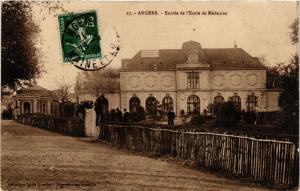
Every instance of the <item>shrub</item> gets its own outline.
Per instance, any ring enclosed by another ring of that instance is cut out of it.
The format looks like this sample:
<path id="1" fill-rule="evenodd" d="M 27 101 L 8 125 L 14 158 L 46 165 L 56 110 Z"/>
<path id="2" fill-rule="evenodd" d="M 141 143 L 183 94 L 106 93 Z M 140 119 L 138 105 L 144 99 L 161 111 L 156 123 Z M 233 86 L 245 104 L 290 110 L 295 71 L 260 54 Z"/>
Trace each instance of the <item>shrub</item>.
<path id="1" fill-rule="evenodd" d="M 140 121 L 145 119 L 145 111 L 143 107 L 141 106 L 138 107 L 136 112 Z"/>
<path id="2" fill-rule="evenodd" d="M 199 115 L 196 115 L 192 117 L 191 122 L 194 126 L 195 125 L 199 126 L 205 122 L 205 121 L 203 117 Z"/>
<path id="3" fill-rule="evenodd" d="M 299 130 L 298 121 L 294 119 L 298 117 L 297 116 L 287 115 L 289 114 L 284 114 L 282 118 L 283 118 L 283 119 L 280 124 L 280 127 L 286 131 L 286 132 L 290 132 L 298 135 L 299 134 Z"/>
<path id="4" fill-rule="evenodd" d="M 214 105 L 211 103 L 209 103 L 207 107 L 207 112 L 212 115 L 214 111 Z"/>
<path id="5" fill-rule="evenodd" d="M 143 107 L 141 106 L 139 106 L 136 110 L 136 112 L 132 112 L 130 113 L 129 114 L 130 121 L 134 122 L 138 122 L 145 119 L 145 111 Z"/>
<path id="6" fill-rule="evenodd" d="M 255 120 L 256 120 L 256 116 L 255 112 L 247 112 L 245 113 L 243 119 L 244 117 L 244 122 L 248 124 L 254 124 Z"/>
<path id="7" fill-rule="evenodd" d="M 67 118 L 73 118 L 75 113 L 75 104 L 70 102 L 66 102 L 63 107 L 64 107 L 64 117 Z"/>
<path id="8" fill-rule="evenodd" d="M 235 109 L 233 102 L 229 101 L 227 102 L 221 103 L 220 102 L 216 108 L 217 121 L 217 125 L 219 126 L 228 127 L 234 127 L 239 125 L 241 117 L 240 113 Z"/>

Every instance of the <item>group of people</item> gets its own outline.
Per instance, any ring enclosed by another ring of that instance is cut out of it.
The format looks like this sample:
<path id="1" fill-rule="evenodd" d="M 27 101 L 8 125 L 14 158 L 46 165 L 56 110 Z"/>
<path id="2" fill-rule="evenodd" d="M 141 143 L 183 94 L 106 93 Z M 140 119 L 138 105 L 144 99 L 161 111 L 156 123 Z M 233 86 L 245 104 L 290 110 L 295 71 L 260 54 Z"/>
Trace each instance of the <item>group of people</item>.
<path id="1" fill-rule="evenodd" d="M 126 109 L 123 110 L 123 112 L 118 108 L 114 109 L 113 109 L 108 113 L 104 113 L 98 117 L 97 123 L 98 122 L 108 121 L 115 122 L 129 122 L 130 120 L 130 116 L 129 111 L 128 113 Z"/>
<path id="2" fill-rule="evenodd" d="M 9 120 L 13 118 L 12 112 L 8 110 L 4 110 L 1 115 L 1 119 L 4 120 Z"/>
<path id="3" fill-rule="evenodd" d="M 109 112 L 108 111 L 108 105 L 107 101 L 104 97 L 102 94 L 100 97 L 98 97 L 94 105 L 95 106 L 94 109 L 96 113 L 96 126 L 98 126 L 103 122 L 109 121 L 118 122 L 130 122 L 135 120 L 133 119 L 137 117 L 134 116 L 134 113 L 130 113 L 125 109 L 124 108 L 123 113 L 119 108 L 113 109 Z M 175 113 L 174 113 L 172 107 L 167 114 L 168 121 L 168 125 L 170 126 L 174 126 Z M 136 112 L 139 117 L 137 118 L 142 118 L 138 115 L 140 114 Z"/>
<path id="4" fill-rule="evenodd" d="M 95 105 L 94 109 L 96 113 L 96 126 L 97 126 L 102 122 L 108 121 L 121 122 L 129 122 L 129 114 L 125 108 L 123 111 L 123 113 L 119 108 L 113 109 L 109 112 L 107 111 L 108 109 L 108 105 L 107 101 L 102 94 L 100 97 L 98 97 L 94 105 Z"/>

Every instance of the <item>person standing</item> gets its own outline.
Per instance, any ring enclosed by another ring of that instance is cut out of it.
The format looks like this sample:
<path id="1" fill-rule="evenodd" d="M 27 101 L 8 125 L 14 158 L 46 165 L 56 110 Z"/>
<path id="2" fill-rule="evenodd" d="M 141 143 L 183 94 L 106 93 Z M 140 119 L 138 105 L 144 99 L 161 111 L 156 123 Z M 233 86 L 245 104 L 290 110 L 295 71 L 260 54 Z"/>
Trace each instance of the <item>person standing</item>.
<path id="1" fill-rule="evenodd" d="M 126 109 L 124 109 L 123 120 L 123 122 L 129 122 L 129 117 L 130 119 L 129 114 Z"/>
<path id="2" fill-rule="evenodd" d="M 111 109 L 109 116 L 110 116 L 109 119 L 109 121 L 116 121 L 116 116 L 117 118 L 116 114 L 116 110 L 115 109 Z"/>
<path id="3" fill-rule="evenodd" d="M 95 107 L 94 110 L 96 113 L 96 126 L 100 125 L 99 124 L 99 122 L 103 121 L 103 109 L 104 95 L 100 95 L 102 96 L 98 97 L 95 103 Z"/>
<path id="4" fill-rule="evenodd" d="M 116 120 L 117 122 L 121 122 L 122 120 L 122 115 L 123 115 L 121 110 L 118 108 L 116 110 Z"/>
<path id="5" fill-rule="evenodd" d="M 173 127 L 174 125 L 174 120 L 176 116 L 175 117 L 175 112 L 174 114 L 172 107 L 167 114 L 168 122 L 168 126 Z"/>

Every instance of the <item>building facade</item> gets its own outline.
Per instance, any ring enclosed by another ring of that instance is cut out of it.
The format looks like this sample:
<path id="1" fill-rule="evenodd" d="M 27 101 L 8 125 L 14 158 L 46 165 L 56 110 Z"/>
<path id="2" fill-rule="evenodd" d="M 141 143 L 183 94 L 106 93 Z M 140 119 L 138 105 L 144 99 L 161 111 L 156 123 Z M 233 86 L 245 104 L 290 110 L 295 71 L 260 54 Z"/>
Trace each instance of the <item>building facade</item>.
<path id="1" fill-rule="evenodd" d="M 165 114 L 171 108 L 179 115 L 182 113 L 188 114 L 193 113 L 202 113 L 208 109 L 209 104 L 232 100 L 239 110 L 267 112 L 279 110 L 278 104 L 279 90 L 266 89 L 266 73 L 267 69 L 261 64 L 257 58 L 250 55 L 242 49 L 237 47 L 231 48 L 205 49 L 198 42 L 191 41 L 183 43 L 181 49 L 148 50 L 140 51 L 130 59 L 123 59 L 120 74 L 120 107 L 132 111 L 139 105 L 145 108 L 146 112 L 149 113 L 160 105 Z"/>
<path id="2" fill-rule="evenodd" d="M 43 114 L 50 115 L 59 116 L 59 103 L 58 101 L 53 94 L 53 92 L 37 85 L 35 84 L 34 84 L 22 90 L 18 91 L 15 97 L 15 102 L 13 105 L 13 111 L 15 119 L 18 115 L 23 114 Z"/>

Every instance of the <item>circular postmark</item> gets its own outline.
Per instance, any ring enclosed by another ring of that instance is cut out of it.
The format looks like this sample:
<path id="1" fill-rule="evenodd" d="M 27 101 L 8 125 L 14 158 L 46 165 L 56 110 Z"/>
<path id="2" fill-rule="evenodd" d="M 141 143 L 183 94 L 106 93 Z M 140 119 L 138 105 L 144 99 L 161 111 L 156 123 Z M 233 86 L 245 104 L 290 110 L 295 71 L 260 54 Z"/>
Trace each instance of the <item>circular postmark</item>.
<path id="1" fill-rule="evenodd" d="M 119 46 L 120 38 L 116 30 L 114 28 L 116 42 L 110 44 L 110 49 L 108 54 L 103 54 L 101 47 L 101 36 L 99 36 L 97 17 L 96 11 L 91 11 L 82 13 L 61 15 L 58 16 L 60 33 L 61 39 L 61 43 L 63 58 L 64 63 L 68 62 L 72 64 L 76 67 L 80 69 L 89 71 L 98 70 L 103 68 L 110 64 L 117 55 L 120 49 Z"/>

